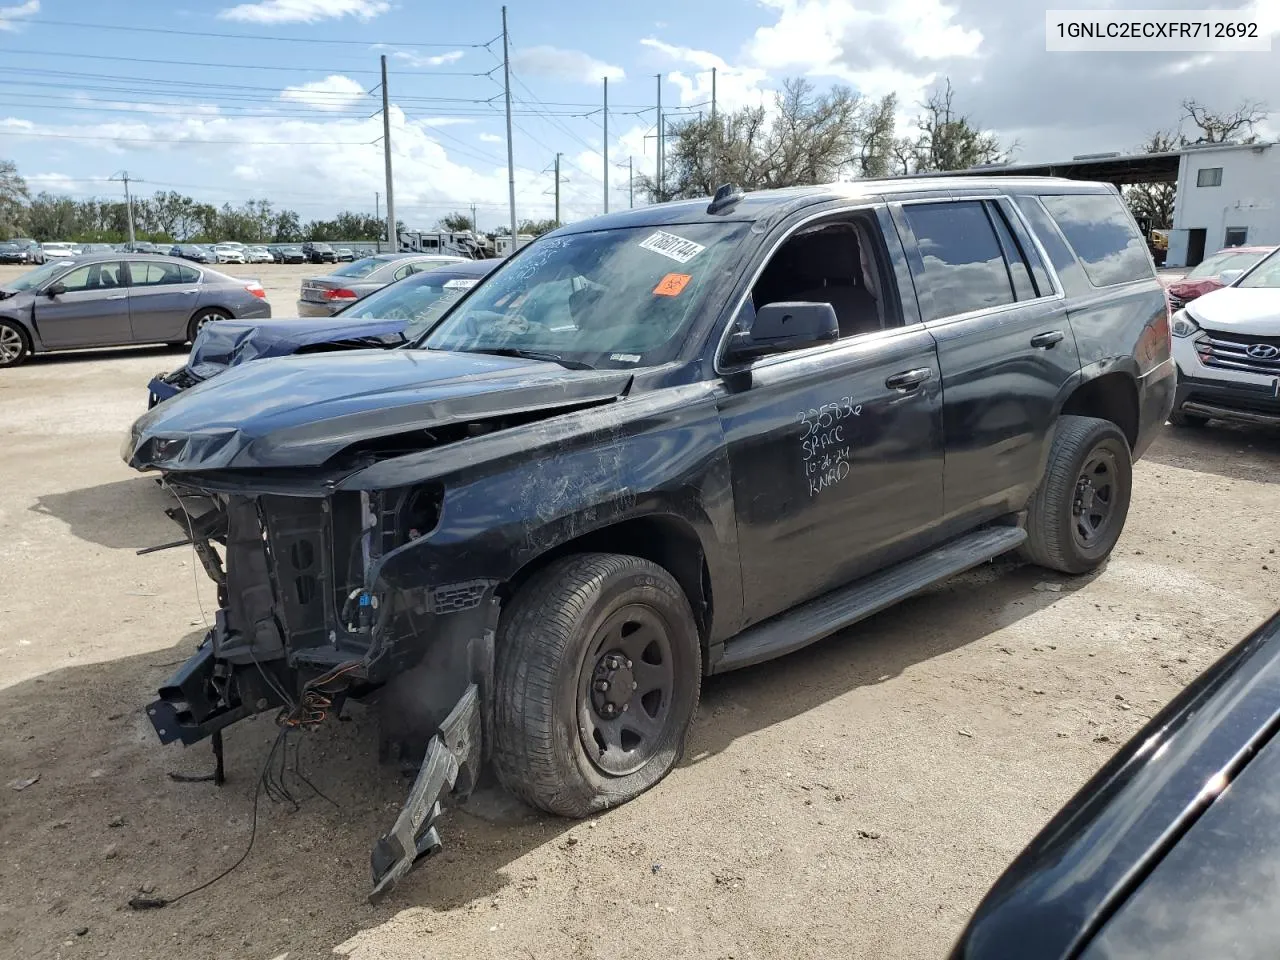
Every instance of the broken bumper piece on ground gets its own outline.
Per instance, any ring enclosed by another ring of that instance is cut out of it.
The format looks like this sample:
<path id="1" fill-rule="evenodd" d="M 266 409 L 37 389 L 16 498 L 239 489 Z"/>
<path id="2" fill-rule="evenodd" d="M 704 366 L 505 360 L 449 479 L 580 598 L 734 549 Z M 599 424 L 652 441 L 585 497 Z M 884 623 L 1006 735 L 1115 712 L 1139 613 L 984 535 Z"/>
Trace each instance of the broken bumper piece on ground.
<path id="1" fill-rule="evenodd" d="M 434 825 L 441 812 L 440 797 L 451 790 L 464 797 L 473 789 L 481 754 L 481 721 L 479 688 L 472 683 L 429 743 L 425 757 L 406 802 L 392 828 L 378 839 L 371 856 L 373 888 L 369 900 L 376 902 L 386 895 L 411 868 L 418 859 L 430 857 L 441 849 L 441 842 Z"/>

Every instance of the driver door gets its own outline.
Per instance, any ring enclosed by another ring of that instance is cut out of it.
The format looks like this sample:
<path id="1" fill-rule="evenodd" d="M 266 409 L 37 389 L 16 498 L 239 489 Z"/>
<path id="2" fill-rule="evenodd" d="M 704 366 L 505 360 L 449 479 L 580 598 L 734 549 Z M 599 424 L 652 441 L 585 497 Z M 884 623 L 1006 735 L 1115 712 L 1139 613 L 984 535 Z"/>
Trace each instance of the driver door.
<path id="1" fill-rule="evenodd" d="M 45 346 L 59 348 L 113 345 L 129 343 L 132 339 L 130 320 L 127 279 L 122 261 L 107 261 L 83 265 L 65 274 L 56 282 L 66 289 L 55 296 L 37 295 L 34 305 L 34 323 Z"/>
<path id="2" fill-rule="evenodd" d="M 728 448 L 742 572 L 745 628 L 926 547 L 943 513 L 943 445 L 941 384 L 935 339 L 919 324 L 912 289 L 898 290 L 886 239 L 901 248 L 895 232 L 883 236 L 874 216 L 863 217 L 863 244 L 874 257 L 865 271 L 834 255 L 831 272 L 855 281 L 862 272 L 881 318 L 875 331 L 840 316 L 842 335 L 839 341 L 766 357 L 722 372 L 724 388 L 719 410 Z M 769 301 L 792 299 L 783 291 Z M 787 256 L 785 243 L 775 256 Z"/>

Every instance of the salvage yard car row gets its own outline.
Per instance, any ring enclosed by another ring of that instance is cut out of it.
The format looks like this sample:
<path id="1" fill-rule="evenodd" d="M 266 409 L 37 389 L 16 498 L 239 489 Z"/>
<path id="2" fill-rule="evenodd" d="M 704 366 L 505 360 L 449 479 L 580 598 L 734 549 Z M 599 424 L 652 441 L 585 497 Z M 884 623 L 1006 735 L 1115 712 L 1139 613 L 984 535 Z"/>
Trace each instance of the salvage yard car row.
<path id="1" fill-rule="evenodd" d="M 196 652 L 147 709 L 162 742 L 196 743 L 257 712 L 276 711 L 285 725 L 314 726 L 319 702 L 366 697 L 386 711 L 412 703 L 421 725 L 388 724 L 390 751 L 421 766 L 403 811 L 370 855 L 375 897 L 385 895 L 420 857 L 439 849 L 439 803 L 467 795 L 487 765 L 514 796 L 551 813 L 578 818 L 626 801 L 660 781 L 679 760 L 703 676 L 760 663 L 821 639 L 952 575 L 1008 552 L 1069 575 L 1098 569 L 1122 535 L 1133 468 L 1166 420 L 1280 422 L 1280 255 L 1173 314 L 1132 220 L 1110 188 L 1064 180 L 960 179 L 853 184 L 748 194 L 725 187 L 714 197 L 623 212 L 557 230 L 503 262 L 364 261 L 307 290 L 352 292 L 333 320 L 220 320 L 196 331 L 186 367 L 152 381 L 150 411 L 135 423 L 123 454 L 131 466 L 163 474 L 182 498 L 175 516 L 218 588 L 218 616 Z M 1257 632 L 1104 769 L 1000 882 L 957 947 L 956 957 L 998 957 L 1025 947 L 1025 925 L 1037 926 L 1037 956 L 1076 956 L 1094 938 L 1111 950 L 1146 914 L 1125 904 L 1168 904 L 1167 871 L 1136 887 L 1132 872 L 1193 855 L 1169 837 L 1226 815 L 1213 807 L 1275 724 L 1275 623 Z M 1265 792 L 1233 791 L 1239 822 L 1251 821 Z M 1206 726 L 1209 701 L 1235 710 L 1229 729 Z M 1274 749 L 1248 769 L 1253 779 L 1271 776 Z M 373 293 L 352 289 L 362 277 L 392 282 Z M 1161 786 L 1161 804 L 1131 816 Z M 1097 925 L 1097 910 L 1118 918 L 1113 929 Z M 1054 882 L 1070 895 L 1039 896 Z M 1078 885 L 1087 856 L 1091 889 Z"/>

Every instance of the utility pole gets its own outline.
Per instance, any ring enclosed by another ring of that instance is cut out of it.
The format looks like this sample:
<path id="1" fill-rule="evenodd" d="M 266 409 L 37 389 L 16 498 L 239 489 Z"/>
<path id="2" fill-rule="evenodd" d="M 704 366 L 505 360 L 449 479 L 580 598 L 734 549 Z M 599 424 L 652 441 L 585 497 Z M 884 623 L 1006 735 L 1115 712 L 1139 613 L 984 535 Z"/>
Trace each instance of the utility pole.
<path id="1" fill-rule="evenodd" d="M 380 193 L 375 191 L 375 220 L 381 220 L 380 205 Z M 381 252 L 381 243 L 380 239 L 376 239 L 376 252 Z"/>
<path id="2" fill-rule="evenodd" d="M 471 210 L 471 225 L 473 233 L 477 236 L 479 235 L 478 223 L 476 216 L 476 204 L 472 203 L 470 206 Z"/>
<path id="3" fill-rule="evenodd" d="M 387 58 L 383 54 L 380 59 L 381 63 L 381 79 L 382 109 L 384 132 L 383 136 L 387 203 L 387 234 L 391 252 L 399 252 L 399 240 L 397 234 L 397 226 L 394 208 L 391 141 L 390 136 L 389 95 L 387 79 Z"/>
<path id="4" fill-rule="evenodd" d="M 111 180 L 123 180 L 126 203 L 127 224 L 128 234 L 128 241 L 131 250 L 135 242 L 135 233 L 134 224 L 129 186 L 130 177 L 128 171 L 126 170 L 109 178 Z"/>
<path id="5" fill-rule="evenodd" d="M 516 252 L 517 242 L 517 225 L 515 199 L 514 161 L 513 156 L 511 100 L 507 20 L 507 8 L 503 4 L 502 9 L 503 65 L 505 101 L 509 192 L 509 202 L 511 253 Z M 559 188 L 557 175 L 557 193 Z"/>
<path id="6" fill-rule="evenodd" d="M 664 153 L 663 118 L 661 96 L 662 76 L 659 72 L 657 76 L 657 105 L 656 109 L 657 119 L 657 142 L 656 177 L 660 200 L 662 195 L 664 178 Z"/>
<path id="7" fill-rule="evenodd" d="M 634 208 L 634 191 L 633 168 L 633 159 L 630 155 L 628 158 L 628 168 L 629 174 L 628 178 L 629 198 L 629 208 Z"/>
<path id="8" fill-rule="evenodd" d="M 716 91 L 716 80 L 717 76 L 716 67 L 711 67 L 711 118 L 714 123 L 716 116 L 716 104 L 717 100 Z"/>
<path id="9" fill-rule="evenodd" d="M 555 155 L 554 166 L 554 174 L 555 184 L 554 188 L 555 206 L 555 222 L 558 228 L 560 224 L 560 184 L 561 180 L 560 171 L 560 160 L 562 153 L 558 151 Z"/>
<path id="10" fill-rule="evenodd" d="M 604 203 L 603 210 L 606 215 L 609 211 L 609 171 L 608 148 L 608 79 L 606 75 L 603 79 L 603 159 Z"/>

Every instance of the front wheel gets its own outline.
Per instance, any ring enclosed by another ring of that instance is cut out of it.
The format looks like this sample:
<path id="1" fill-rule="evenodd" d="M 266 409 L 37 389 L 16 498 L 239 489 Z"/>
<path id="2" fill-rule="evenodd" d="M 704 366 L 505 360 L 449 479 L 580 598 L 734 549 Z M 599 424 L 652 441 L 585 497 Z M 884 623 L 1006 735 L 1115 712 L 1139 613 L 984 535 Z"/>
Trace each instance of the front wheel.
<path id="1" fill-rule="evenodd" d="M 1044 476 L 1030 504 L 1027 519 L 1028 538 L 1021 551 L 1032 562 L 1064 573 L 1081 574 L 1096 568 L 1108 557 L 1122 532 L 1130 502 L 1132 479 L 1132 457 L 1127 439 L 1117 425 L 1104 419 L 1065 415 L 1059 419 Z"/>
<path id="2" fill-rule="evenodd" d="M 678 763 L 698 700 L 701 675 L 701 642 L 688 600 L 675 580 L 663 567 L 637 557 L 609 554 L 581 554 L 557 560 L 534 576 L 518 591 L 502 617 L 497 641 L 494 726 L 494 766 L 505 788 L 531 805 L 562 816 L 581 817 L 628 801 L 659 782 Z"/>

